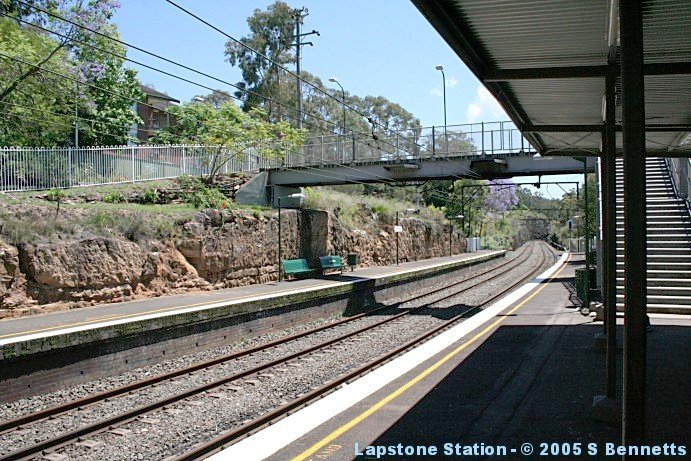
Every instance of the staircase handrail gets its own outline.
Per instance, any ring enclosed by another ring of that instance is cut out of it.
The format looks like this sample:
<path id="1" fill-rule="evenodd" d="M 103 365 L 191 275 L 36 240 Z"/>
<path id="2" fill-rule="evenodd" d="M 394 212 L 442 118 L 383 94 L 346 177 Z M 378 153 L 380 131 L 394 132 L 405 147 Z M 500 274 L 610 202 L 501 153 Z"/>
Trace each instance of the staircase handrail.
<path id="1" fill-rule="evenodd" d="M 688 172 L 691 170 L 691 158 L 679 158 L 680 162 L 687 161 L 687 166 L 685 169 L 677 168 L 677 166 L 671 157 L 665 158 L 665 162 L 669 170 L 673 188 L 676 196 L 683 199 L 690 216 L 691 214 L 691 179 Z M 682 182 L 686 181 L 686 194 L 682 193 Z"/>

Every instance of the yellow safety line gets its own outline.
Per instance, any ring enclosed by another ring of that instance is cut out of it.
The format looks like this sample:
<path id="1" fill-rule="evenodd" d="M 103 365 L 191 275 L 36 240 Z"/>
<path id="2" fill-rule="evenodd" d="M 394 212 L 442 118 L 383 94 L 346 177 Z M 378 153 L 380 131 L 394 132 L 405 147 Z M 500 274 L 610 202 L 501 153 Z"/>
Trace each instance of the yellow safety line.
<path id="1" fill-rule="evenodd" d="M 115 320 L 149 315 L 168 311 L 181 310 L 188 308 L 219 303 L 227 301 L 242 301 L 243 299 L 256 298 L 263 296 L 271 296 L 294 292 L 302 291 L 313 288 L 327 288 L 338 285 L 340 283 L 349 283 L 347 282 L 339 282 L 335 284 L 319 285 L 311 285 L 303 287 L 276 291 L 263 294 L 255 294 L 229 299 L 221 299 L 217 301 L 208 301 L 178 306 L 169 307 L 129 314 L 114 315 L 105 317 L 100 317 L 92 320 L 59 325 L 14 333 L 0 335 L 0 339 L 34 334 L 43 332 L 52 331 L 105 322 Z M 405 273 L 396 270 L 377 275 L 378 278 L 398 273 Z M 419 268 L 419 270 L 435 267 L 435 265 L 430 265 Z M 470 261 L 478 257 L 465 259 L 465 261 Z"/>
<path id="2" fill-rule="evenodd" d="M 421 381 L 466 348 L 505 320 L 507 315 L 510 315 L 528 302 L 548 285 L 544 284 L 532 294 L 502 317 L 481 331 L 468 341 L 462 344 L 412 379 L 348 422 L 332 432 L 321 440 L 300 454 L 291 459 L 294 461 L 302 461 L 306 459 L 328 444 L 332 442 L 369 417 L 393 400 Z M 567 259 L 562 266 L 548 281 L 550 281 L 559 275 L 565 267 L 571 256 L 570 253 Z"/>

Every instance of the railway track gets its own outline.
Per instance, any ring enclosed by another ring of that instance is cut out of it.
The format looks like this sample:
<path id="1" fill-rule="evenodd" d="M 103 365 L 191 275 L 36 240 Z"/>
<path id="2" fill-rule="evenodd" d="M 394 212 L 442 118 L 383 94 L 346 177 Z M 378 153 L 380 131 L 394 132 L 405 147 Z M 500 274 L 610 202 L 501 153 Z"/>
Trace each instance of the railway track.
<path id="1" fill-rule="evenodd" d="M 55 450 L 137 420 L 158 410 L 165 409 L 177 402 L 220 388 L 233 382 L 250 377 L 345 341 L 389 324 L 438 302 L 455 297 L 482 284 L 505 275 L 528 261 L 537 247 L 542 254 L 541 260 L 536 269 L 515 283 L 481 304 L 468 308 L 439 327 L 406 344 L 404 349 L 398 348 L 393 354 L 388 354 L 358 370 L 327 384 L 322 393 L 356 376 L 450 326 L 472 311 L 490 303 L 523 282 L 541 268 L 546 260 L 544 245 L 529 244 L 505 265 L 487 269 L 447 286 L 432 290 L 413 298 L 418 300 L 441 294 L 441 296 L 414 309 L 409 309 L 382 320 L 279 358 L 178 393 L 165 398 L 63 433 L 56 437 L 36 442 L 32 445 L 5 455 L 0 460 L 30 459 Z M 12 431 L 26 431 L 29 424 L 42 422 L 48 418 L 58 418 L 74 410 L 79 412 L 99 403 L 149 388 L 168 380 L 192 374 L 241 357 L 249 357 L 253 354 L 320 332 L 361 319 L 365 314 L 291 336 L 244 351 L 217 358 L 186 369 L 179 370 L 44 410 L 2 424 L 3 436 L 10 435 Z M 179 459 L 192 459 L 209 452 L 287 412 L 304 404 L 318 394 L 316 389 L 303 396 L 236 429 L 221 442 L 211 441 L 215 448 L 204 446 L 201 451 L 195 449 L 195 454 L 187 454 Z M 470 284 L 481 279 L 477 284 L 454 289 L 460 285 Z M 391 309 L 386 306 L 378 310 Z M 400 305 L 413 301 L 408 300 Z"/>

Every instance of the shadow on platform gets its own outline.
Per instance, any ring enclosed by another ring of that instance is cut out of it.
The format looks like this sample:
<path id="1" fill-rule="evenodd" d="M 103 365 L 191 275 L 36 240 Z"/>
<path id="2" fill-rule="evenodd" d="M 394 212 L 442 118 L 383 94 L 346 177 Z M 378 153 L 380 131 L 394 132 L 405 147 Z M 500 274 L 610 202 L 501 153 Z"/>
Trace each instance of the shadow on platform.
<path id="1" fill-rule="evenodd" d="M 460 364 L 449 370 L 430 392 L 417 402 L 372 444 L 381 445 L 436 445 L 440 447 L 445 443 L 500 445 L 519 447 L 527 441 L 537 449 L 540 442 L 566 442 L 597 443 L 602 452 L 605 442 L 621 444 L 621 429 L 591 419 L 592 397 L 604 391 L 605 356 L 593 348 L 593 337 L 603 327 L 589 323 L 576 324 L 530 325 L 539 321 L 526 319 L 528 324 L 502 326 Z M 691 374 L 691 344 L 689 327 L 657 325 L 648 338 L 648 442 L 688 444 L 691 433 L 688 423 L 691 419 L 691 395 L 688 384 Z M 621 386 L 621 351 L 618 370 Z"/>

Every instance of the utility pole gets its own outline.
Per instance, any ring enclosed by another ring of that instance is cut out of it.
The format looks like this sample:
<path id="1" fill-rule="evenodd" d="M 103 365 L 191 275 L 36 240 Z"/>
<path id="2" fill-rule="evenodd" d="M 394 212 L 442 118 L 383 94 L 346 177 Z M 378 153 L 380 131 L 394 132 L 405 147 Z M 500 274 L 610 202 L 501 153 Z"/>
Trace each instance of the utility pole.
<path id="1" fill-rule="evenodd" d="M 292 45 L 296 47 L 296 74 L 297 114 L 297 128 L 302 129 L 302 107 L 301 76 L 301 50 L 302 46 L 307 45 L 313 46 L 313 42 L 301 42 L 302 37 L 303 37 L 315 34 L 318 36 L 320 35 L 318 31 L 314 30 L 308 33 L 301 33 L 301 28 L 304 18 L 308 16 L 308 9 L 303 7 L 294 11 L 294 16 L 296 23 L 295 43 Z"/>
<path id="2" fill-rule="evenodd" d="M 77 149 L 79 148 L 79 129 L 78 106 L 78 101 L 79 97 L 78 90 L 78 85 L 75 81 L 75 108 L 74 106 L 75 113 L 74 118 L 75 116 L 74 137 L 74 148 Z"/>

